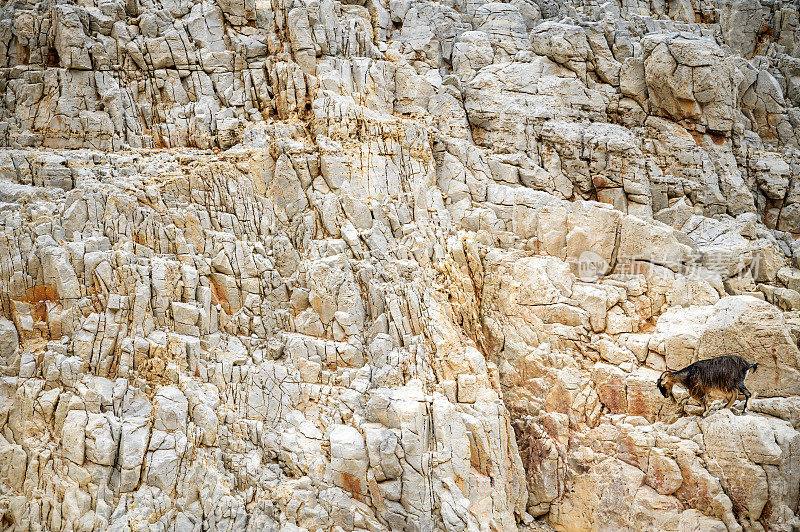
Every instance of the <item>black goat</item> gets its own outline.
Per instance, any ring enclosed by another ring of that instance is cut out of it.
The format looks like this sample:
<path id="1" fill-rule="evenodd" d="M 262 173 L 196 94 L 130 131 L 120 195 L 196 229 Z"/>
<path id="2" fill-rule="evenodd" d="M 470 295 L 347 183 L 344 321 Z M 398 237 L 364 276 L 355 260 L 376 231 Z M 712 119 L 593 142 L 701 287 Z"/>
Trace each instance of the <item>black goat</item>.
<path id="1" fill-rule="evenodd" d="M 758 368 L 758 363 L 751 364 L 741 357 L 734 355 L 725 355 L 696 362 L 682 369 L 675 371 L 666 371 L 661 374 L 656 384 L 662 395 L 676 401 L 671 389 L 676 384 L 681 384 L 688 389 L 690 396 L 700 402 L 704 408 L 703 416 L 707 415 L 709 408 L 706 396 L 712 391 L 722 392 L 729 400 L 725 408 L 730 408 L 739 393 L 745 394 L 745 400 L 742 414 L 744 414 L 751 394 L 744 384 L 745 378 L 749 372 L 753 372 Z"/>

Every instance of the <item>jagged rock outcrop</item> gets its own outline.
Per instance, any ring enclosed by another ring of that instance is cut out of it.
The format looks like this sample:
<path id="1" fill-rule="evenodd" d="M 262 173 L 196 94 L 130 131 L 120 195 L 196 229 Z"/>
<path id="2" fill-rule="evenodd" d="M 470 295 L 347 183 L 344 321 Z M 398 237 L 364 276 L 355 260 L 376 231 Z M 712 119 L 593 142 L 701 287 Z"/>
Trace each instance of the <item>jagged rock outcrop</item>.
<path id="1" fill-rule="evenodd" d="M 517 0 L 502 2 L 367 0 L 25 1 L 0 6 L 0 527 L 4 530 L 593 530 L 792 530 L 800 527 L 800 246 L 800 12 L 795 2 L 776 0 L 645 1 Z M 662 398 L 654 383 L 662 371 L 721 354 L 739 354 L 761 366 L 746 382 L 755 395 L 747 415 L 716 407 L 706 418 Z"/>

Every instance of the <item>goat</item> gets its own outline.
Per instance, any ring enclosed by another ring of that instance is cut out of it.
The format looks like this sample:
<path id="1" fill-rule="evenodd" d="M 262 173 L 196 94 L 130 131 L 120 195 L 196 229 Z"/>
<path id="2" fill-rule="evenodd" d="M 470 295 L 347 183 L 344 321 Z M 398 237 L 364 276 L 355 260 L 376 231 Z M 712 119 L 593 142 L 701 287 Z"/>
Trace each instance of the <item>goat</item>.
<path id="1" fill-rule="evenodd" d="M 674 384 L 680 384 L 687 388 L 691 397 L 700 402 L 704 409 L 703 416 L 707 415 L 709 408 L 707 396 L 711 391 L 723 392 L 728 400 L 726 408 L 730 408 L 739 393 L 745 394 L 745 400 L 742 414 L 744 414 L 751 394 L 744 384 L 748 372 L 753 372 L 758 368 L 758 363 L 751 364 L 741 357 L 736 355 L 725 355 L 696 362 L 682 369 L 675 371 L 664 371 L 658 379 L 656 385 L 663 396 L 671 398 L 673 402 L 677 402 L 672 391 Z M 683 401 L 684 406 L 688 398 Z"/>

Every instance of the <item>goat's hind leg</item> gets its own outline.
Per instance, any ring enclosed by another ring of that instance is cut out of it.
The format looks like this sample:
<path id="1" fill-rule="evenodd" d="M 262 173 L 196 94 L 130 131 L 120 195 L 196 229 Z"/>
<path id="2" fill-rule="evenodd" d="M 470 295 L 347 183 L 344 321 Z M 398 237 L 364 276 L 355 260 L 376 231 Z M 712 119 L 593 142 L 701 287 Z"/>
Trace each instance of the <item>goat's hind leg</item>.
<path id="1" fill-rule="evenodd" d="M 738 391 L 745 395 L 745 399 L 744 404 L 742 411 L 740 415 L 744 415 L 750 398 L 752 394 L 745 386 L 743 382 L 740 382 L 737 386 Z"/>
<path id="2" fill-rule="evenodd" d="M 739 390 L 735 389 L 730 391 L 730 396 L 726 405 L 725 406 L 726 409 L 731 409 L 732 406 L 736 399 L 738 395 L 738 391 Z"/>

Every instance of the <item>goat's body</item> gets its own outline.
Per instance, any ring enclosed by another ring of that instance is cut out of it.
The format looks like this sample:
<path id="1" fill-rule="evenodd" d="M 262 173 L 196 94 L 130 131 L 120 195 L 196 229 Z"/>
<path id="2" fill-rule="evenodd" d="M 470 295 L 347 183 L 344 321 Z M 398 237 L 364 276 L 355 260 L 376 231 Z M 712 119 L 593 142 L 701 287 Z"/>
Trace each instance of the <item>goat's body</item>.
<path id="1" fill-rule="evenodd" d="M 744 381 L 749 371 L 754 371 L 759 364 L 751 364 L 741 357 L 734 355 L 726 355 L 696 362 L 682 369 L 675 371 L 666 371 L 659 377 L 657 385 L 662 394 L 675 400 L 672 389 L 675 384 L 681 384 L 686 387 L 691 397 L 699 401 L 704 406 L 704 416 L 708 411 L 707 395 L 715 391 L 725 395 L 728 399 L 727 408 L 731 406 L 740 392 L 746 396 L 742 413 L 744 413 L 751 394 L 744 385 Z"/>

